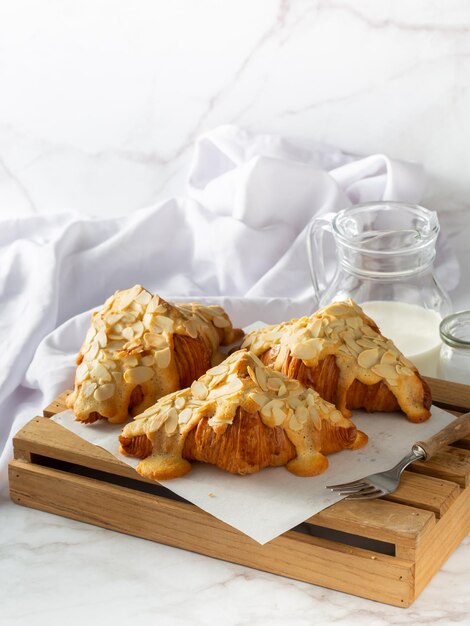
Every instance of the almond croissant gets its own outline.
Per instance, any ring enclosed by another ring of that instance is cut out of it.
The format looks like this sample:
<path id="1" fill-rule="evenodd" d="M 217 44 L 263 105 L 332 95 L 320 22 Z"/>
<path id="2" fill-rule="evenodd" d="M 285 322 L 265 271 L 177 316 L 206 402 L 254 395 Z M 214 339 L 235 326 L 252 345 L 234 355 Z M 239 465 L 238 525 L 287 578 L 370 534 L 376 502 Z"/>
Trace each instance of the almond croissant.
<path id="1" fill-rule="evenodd" d="M 335 404 L 345 417 L 351 417 L 351 409 L 363 408 L 369 411 L 403 411 L 411 422 L 422 422 L 430 417 L 431 396 L 430 389 L 413 364 L 401 354 L 391 340 L 383 337 L 375 323 L 351 299 L 330 305 L 310 316 L 253 331 L 247 335 L 242 346 L 254 352 L 265 364 L 314 389 L 326 400 Z"/>
<path id="2" fill-rule="evenodd" d="M 78 357 L 74 391 L 67 399 L 67 406 L 73 410 L 78 420 L 89 423 L 104 417 L 113 423 L 122 423 L 127 419 L 130 409 L 133 414 L 141 412 L 153 404 L 162 396 L 188 386 L 209 368 L 223 360 L 224 355 L 219 352 L 219 345 L 229 345 L 243 336 L 243 331 L 233 328 L 228 317 L 220 307 L 191 304 L 173 305 L 150 293 L 139 284 L 130 289 L 117 292 L 107 300 L 101 310 L 93 314 L 92 323 Z"/>
<path id="3" fill-rule="evenodd" d="M 143 459 L 136 468 L 143 477 L 155 480 L 162 480 L 182 476 L 191 470 L 190 459 L 212 464 L 230 473 L 247 474 L 256 472 L 265 467 L 287 465 L 287 469 L 298 476 L 312 476 L 325 471 L 329 463 L 324 455 L 347 448 L 359 448 L 367 442 L 367 436 L 357 430 L 351 420 L 345 419 L 335 407 L 322 399 L 315 391 L 264 366 L 256 356 L 246 351 L 242 350 L 234 353 L 221 364 L 207 372 L 187 389 L 168 395 L 124 427 L 120 440 L 122 453 Z"/>

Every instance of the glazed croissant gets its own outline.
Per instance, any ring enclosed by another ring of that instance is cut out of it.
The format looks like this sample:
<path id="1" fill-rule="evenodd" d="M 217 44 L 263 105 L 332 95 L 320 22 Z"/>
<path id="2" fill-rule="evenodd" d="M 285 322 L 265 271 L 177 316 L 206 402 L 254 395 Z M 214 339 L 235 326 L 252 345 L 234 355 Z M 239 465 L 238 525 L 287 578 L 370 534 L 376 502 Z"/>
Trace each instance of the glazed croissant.
<path id="1" fill-rule="evenodd" d="M 91 326 L 78 356 L 74 391 L 67 399 L 67 406 L 73 410 L 78 420 L 88 423 L 104 418 L 113 423 L 123 423 L 130 413 L 137 414 L 153 404 L 162 396 L 188 386 L 208 369 L 226 358 L 219 351 L 219 345 L 229 345 L 243 336 L 243 331 L 233 328 L 228 317 L 221 307 L 192 304 L 173 305 L 150 293 L 139 284 L 130 289 L 117 292 L 107 300 L 101 310 L 93 314 Z"/>
<path id="2" fill-rule="evenodd" d="M 122 453 L 141 458 L 137 471 L 144 477 L 155 480 L 162 480 L 182 476 L 191 470 L 191 459 L 213 464 L 226 471 L 239 474 L 250 474 L 268 466 L 287 465 L 287 469 L 298 476 L 312 476 L 323 472 L 329 464 L 324 455 L 347 448 L 359 448 L 367 442 L 367 436 L 357 430 L 353 423 L 311 389 L 264 366 L 254 354 L 242 350 L 234 353 L 221 364 L 207 372 L 187 389 L 168 395 L 124 427 L 120 440 Z"/>
<path id="3" fill-rule="evenodd" d="M 403 411 L 411 422 L 422 422 L 430 417 L 431 395 L 430 389 L 413 364 L 401 354 L 391 340 L 383 337 L 375 323 L 351 300 L 332 304 L 310 316 L 253 331 L 247 335 L 242 345 L 258 355 L 263 363 L 314 389 L 326 400 L 335 404 L 345 417 L 351 417 L 351 409 L 363 408 L 369 411 Z"/>

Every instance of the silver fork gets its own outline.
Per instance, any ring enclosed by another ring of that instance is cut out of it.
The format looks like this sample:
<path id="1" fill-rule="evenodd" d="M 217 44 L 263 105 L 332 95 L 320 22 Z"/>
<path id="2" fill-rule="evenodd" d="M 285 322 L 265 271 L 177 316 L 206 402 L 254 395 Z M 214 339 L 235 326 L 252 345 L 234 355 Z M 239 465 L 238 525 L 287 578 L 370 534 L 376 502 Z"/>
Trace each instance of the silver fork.
<path id="1" fill-rule="evenodd" d="M 345 496 L 349 500 L 362 500 L 378 498 L 392 493 L 398 488 L 402 471 L 412 463 L 418 460 L 427 461 L 442 447 L 470 435 L 470 411 L 454 420 L 440 431 L 426 440 L 417 442 L 413 445 L 410 453 L 389 470 L 373 474 L 352 482 L 327 486 L 326 488 Z"/>

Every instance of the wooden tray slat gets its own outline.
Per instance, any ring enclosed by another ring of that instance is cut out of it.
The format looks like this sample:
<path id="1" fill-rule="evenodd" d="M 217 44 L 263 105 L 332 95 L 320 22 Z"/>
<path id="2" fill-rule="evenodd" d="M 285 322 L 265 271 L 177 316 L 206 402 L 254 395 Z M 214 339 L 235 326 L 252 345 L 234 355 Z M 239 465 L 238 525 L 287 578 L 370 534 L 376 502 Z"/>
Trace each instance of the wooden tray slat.
<path id="1" fill-rule="evenodd" d="M 111 455 L 44 417 L 36 417 L 14 437 L 15 460 L 10 465 L 11 499 L 21 504 L 173 546 L 399 606 L 409 606 L 470 529 L 470 439 L 463 440 L 443 450 L 427 463 L 415 463 L 404 473 L 399 489 L 386 498 L 366 502 L 342 501 L 313 516 L 298 528 L 288 532 L 263 546 L 189 503 L 179 500 L 164 488 L 141 477 L 134 470 Z M 470 386 L 429 379 L 435 403 L 457 414 L 470 409 Z M 65 409 L 66 391 L 44 411 L 49 416 Z"/>

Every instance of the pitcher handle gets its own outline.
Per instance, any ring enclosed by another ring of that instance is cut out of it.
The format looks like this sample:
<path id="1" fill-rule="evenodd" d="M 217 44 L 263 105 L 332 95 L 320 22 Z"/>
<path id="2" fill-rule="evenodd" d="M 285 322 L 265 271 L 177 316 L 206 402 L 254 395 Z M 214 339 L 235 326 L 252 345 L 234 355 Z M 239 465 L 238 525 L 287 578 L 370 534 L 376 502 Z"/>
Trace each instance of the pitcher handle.
<path id="1" fill-rule="evenodd" d="M 323 250 L 323 238 L 326 230 L 332 234 L 332 223 L 336 213 L 330 212 L 322 216 L 312 219 L 307 230 L 307 250 L 310 273 L 316 299 L 320 303 L 320 293 L 326 289 L 326 275 Z"/>

